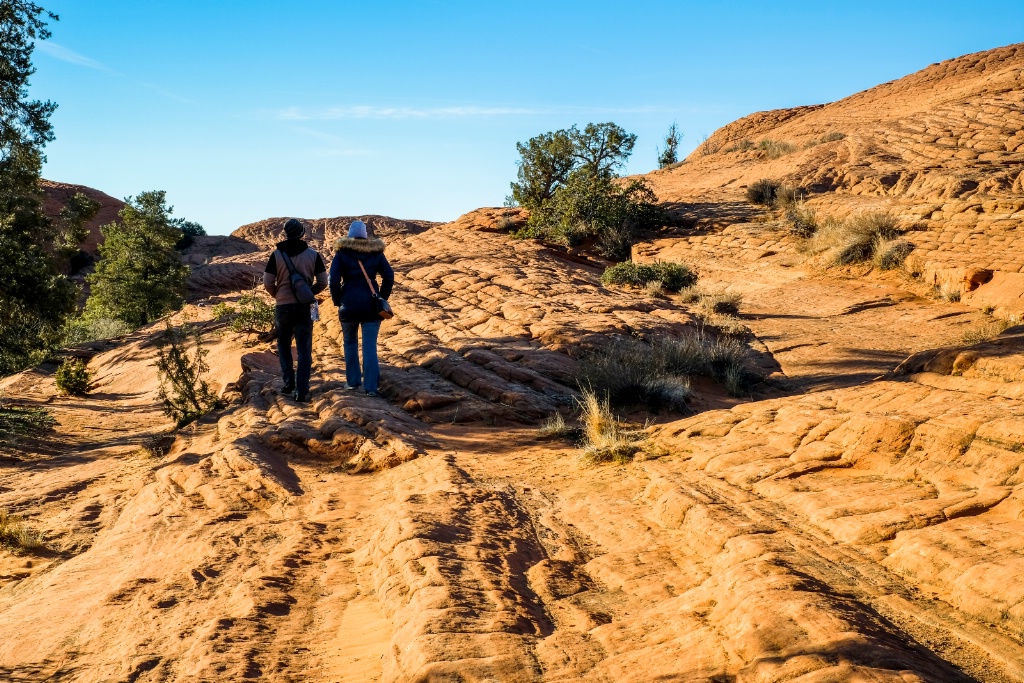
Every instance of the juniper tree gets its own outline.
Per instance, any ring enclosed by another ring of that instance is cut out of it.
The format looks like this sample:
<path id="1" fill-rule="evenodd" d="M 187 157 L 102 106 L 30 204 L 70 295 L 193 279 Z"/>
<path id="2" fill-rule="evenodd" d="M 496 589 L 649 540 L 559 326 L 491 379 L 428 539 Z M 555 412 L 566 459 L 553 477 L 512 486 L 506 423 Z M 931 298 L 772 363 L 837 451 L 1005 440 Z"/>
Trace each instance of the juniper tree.
<path id="1" fill-rule="evenodd" d="M 536 237 L 567 245 L 592 240 L 597 251 L 612 258 L 628 258 L 635 232 L 656 220 L 658 213 L 653 192 L 641 179 L 625 183 L 617 180 L 619 172 L 632 152 L 637 137 L 611 122 L 598 124 L 588 123 L 581 132 L 577 127 L 542 134 L 516 146 L 520 153 L 517 182 L 513 182 L 511 200 L 527 208 L 531 214 L 526 228 L 518 233 L 522 237 Z"/>
<path id="2" fill-rule="evenodd" d="M 100 258 L 95 271 L 86 278 L 92 287 L 86 307 L 86 316 L 117 319 L 133 326 L 144 325 L 181 306 L 184 300 L 189 270 L 174 247 L 183 235 L 170 215 L 173 209 L 166 206 L 164 191 L 150 191 L 126 199 L 126 203 L 119 213 L 120 221 L 100 227 L 105 240 L 99 248 Z"/>
<path id="3" fill-rule="evenodd" d="M 673 122 L 669 129 L 665 139 L 665 149 L 659 151 L 658 160 L 659 168 L 665 168 L 678 162 L 678 148 L 682 135 L 678 130 L 677 123 Z"/>
<path id="4" fill-rule="evenodd" d="M 61 248 L 66 242 L 59 226 L 51 222 L 42 211 L 39 182 L 46 144 L 54 139 L 50 118 L 57 105 L 52 102 L 31 99 L 28 93 L 29 79 L 35 71 L 31 59 L 36 41 L 50 38 L 46 20 L 59 18 L 35 3 L 18 0 L 1 0 L 0 5 L 0 374 L 6 374 L 30 364 L 59 339 L 61 326 L 74 307 L 76 294 L 74 286 L 60 271 Z"/>

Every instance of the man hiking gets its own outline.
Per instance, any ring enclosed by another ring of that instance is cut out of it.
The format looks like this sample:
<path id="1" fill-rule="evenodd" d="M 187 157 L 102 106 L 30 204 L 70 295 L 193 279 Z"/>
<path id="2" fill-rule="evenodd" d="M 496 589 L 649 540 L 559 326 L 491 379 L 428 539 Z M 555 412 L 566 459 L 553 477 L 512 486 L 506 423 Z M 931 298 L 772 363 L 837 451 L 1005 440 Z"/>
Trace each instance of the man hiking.
<path id="1" fill-rule="evenodd" d="M 302 238 L 304 234 L 304 225 L 294 217 L 284 223 L 285 240 L 278 243 L 267 264 L 263 276 L 265 290 L 276 298 L 275 321 L 277 333 L 278 354 L 284 383 L 283 393 L 292 393 L 295 400 L 301 402 L 308 401 L 312 356 L 312 339 L 313 321 L 311 315 L 311 301 L 301 302 L 300 300 L 325 289 L 328 283 L 328 277 L 324 263 L 319 253 L 309 247 Z M 297 356 L 297 368 L 293 368 L 291 347 L 294 336 Z M 293 283 L 293 271 L 304 279 L 308 289 L 299 282 Z"/>

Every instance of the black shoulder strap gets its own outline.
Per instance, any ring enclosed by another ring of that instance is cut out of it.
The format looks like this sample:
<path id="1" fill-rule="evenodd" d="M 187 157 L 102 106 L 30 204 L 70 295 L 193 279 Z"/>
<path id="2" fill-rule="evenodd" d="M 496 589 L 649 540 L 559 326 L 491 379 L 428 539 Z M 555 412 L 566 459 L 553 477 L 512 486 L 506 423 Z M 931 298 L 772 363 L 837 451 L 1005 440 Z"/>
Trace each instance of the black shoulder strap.
<path id="1" fill-rule="evenodd" d="M 282 250 L 278 250 L 278 254 L 279 252 L 283 258 L 287 268 L 288 268 L 290 274 L 293 275 L 296 273 L 295 267 L 290 257 Z"/>

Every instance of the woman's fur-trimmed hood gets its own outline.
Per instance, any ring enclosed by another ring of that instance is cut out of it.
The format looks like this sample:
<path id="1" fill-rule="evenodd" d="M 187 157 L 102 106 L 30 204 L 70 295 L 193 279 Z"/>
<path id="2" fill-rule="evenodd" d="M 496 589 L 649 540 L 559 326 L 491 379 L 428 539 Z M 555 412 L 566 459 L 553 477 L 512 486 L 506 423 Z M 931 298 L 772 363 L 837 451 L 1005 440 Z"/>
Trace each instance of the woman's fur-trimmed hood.
<path id="1" fill-rule="evenodd" d="M 377 238 L 369 239 L 360 239 L 345 237 L 341 237 L 334 241 L 334 247 L 336 251 L 347 249 L 357 252 L 371 254 L 385 251 L 385 244 L 382 240 Z"/>

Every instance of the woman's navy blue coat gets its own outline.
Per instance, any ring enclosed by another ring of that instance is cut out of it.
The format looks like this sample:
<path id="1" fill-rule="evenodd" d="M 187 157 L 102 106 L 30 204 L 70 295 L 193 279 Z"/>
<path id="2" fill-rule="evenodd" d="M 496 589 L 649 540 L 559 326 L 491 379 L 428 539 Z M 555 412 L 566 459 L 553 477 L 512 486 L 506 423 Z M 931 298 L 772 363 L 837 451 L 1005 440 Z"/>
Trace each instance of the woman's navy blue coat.
<path id="1" fill-rule="evenodd" d="M 381 320 L 370 288 L 358 266 L 361 261 L 369 277 L 376 283 L 378 274 L 381 279 L 380 296 L 386 300 L 390 296 L 394 282 L 394 272 L 384 253 L 384 242 L 379 239 L 360 239 L 344 237 L 335 241 L 336 253 L 330 268 L 329 283 L 332 302 L 339 307 L 340 322 L 373 322 Z"/>

